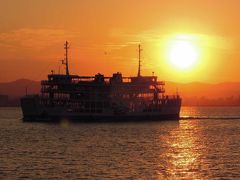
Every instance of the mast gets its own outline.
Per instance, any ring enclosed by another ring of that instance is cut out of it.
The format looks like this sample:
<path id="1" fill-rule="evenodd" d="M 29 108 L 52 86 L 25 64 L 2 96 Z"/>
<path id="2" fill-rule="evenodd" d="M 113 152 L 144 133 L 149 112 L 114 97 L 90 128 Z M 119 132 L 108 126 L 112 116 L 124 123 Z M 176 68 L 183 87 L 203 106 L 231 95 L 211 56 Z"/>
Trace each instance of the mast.
<path id="1" fill-rule="evenodd" d="M 141 75 L 141 54 L 142 48 L 141 50 L 141 46 L 139 43 L 138 50 L 138 60 L 139 58 L 138 67 L 138 77 L 142 76 Z"/>
<path id="2" fill-rule="evenodd" d="M 68 50 L 70 47 L 69 43 L 68 42 L 67 40 L 65 44 L 64 43 L 64 48 L 66 52 L 65 53 L 65 62 L 62 63 L 66 65 L 66 75 L 69 75 L 69 71 L 68 60 Z"/>

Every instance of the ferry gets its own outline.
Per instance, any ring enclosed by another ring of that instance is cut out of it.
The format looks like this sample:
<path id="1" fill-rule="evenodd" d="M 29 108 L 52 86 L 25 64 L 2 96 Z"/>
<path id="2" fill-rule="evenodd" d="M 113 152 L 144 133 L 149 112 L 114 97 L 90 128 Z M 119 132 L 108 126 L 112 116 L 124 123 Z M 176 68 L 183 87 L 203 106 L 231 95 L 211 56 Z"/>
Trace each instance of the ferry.
<path id="1" fill-rule="evenodd" d="M 65 68 L 65 74 L 56 74 L 52 71 L 48 76 L 47 80 L 41 80 L 41 92 L 36 95 L 26 95 L 21 98 L 21 106 L 23 114 L 23 120 L 26 121 L 50 122 L 54 121 L 71 120 L 79 122 L 103 122 L 107 121 L 111 122 L 128 121 L 148 121 L 179 120 L 179 117 L 181 105 L 181 98 L 178 94 L 171 96 L 165 94 L 165 81 L 158 81 L 158 77 L 153 74 L 150 76 L 143 76 L 141 73 L 141 47 L 139 44 L 138 57 L 138 71 L 136 76 L 130 77 L 125 77 L 119 72 L 114 73 L 109 77 L 99 73 L 94 76 L 82 76 L 70 74 L 69 71 L 68 58 L 69 44 L 67 41 L 64 45 L 65 52 L 65 56 L 62 62 Z"/>

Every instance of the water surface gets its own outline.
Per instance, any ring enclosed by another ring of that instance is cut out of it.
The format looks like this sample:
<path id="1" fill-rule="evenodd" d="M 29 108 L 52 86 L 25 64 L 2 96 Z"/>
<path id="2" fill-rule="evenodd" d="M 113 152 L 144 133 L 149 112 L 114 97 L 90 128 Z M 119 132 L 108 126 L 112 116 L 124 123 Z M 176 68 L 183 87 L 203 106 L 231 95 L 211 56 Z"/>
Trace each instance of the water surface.
<path id="1" fill-rule="evenodd" d="M 66 122 L 58 124 L 30 123 L 24 123 L 20 120 L 22 115 L 20 108 L 0 108 L 0 179 L 39 179 L 153 179 L 240 179 L 240 108 L 236 107 L 183 107 L 181 116 L 189 118 L 175 122 L 171 121 L 143 123 L 117 123 L 73 124 Z"/>

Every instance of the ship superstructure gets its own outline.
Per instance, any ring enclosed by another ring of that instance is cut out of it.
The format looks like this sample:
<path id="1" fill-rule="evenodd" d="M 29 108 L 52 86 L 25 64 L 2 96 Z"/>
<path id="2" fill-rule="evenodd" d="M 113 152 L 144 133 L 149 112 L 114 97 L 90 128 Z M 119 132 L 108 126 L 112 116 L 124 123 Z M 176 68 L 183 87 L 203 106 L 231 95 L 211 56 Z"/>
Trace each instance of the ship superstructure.
<path id="1" fill-rule="evenodd" d="M 41 81 L 41 95 L 27 95 L 21 99 L 21 103 L 23 114 L 23 119 L 27 121 L 48 121 L 65 119 L 88 122 L 97 121 L 123 121 L 134 120 L 138 121 L 143 120 L 178 120 L 181 104 L 181 99 L 179 95 L 171 96 L 165 95 L 164 82 L 162 81 L 158 81 L 157 76 L 141 76 L 141 48 L 139 44 L 139 59 L 137 76 L 133 77 L 125 77 L 119 72 L 115 73 L 110 77 L 106 77 L 102 74 L 99 73 L 94 76 L 86 76 L 72 75 L 69 73 L 68 58 L 68 52 L 69 46 L 67 41 L 65 47 L 65 59 L 61 62 L 65 65 L 66 73 L 64 74 L 56 74 L 52 73 L 48 75 L 48 79 Z"/>

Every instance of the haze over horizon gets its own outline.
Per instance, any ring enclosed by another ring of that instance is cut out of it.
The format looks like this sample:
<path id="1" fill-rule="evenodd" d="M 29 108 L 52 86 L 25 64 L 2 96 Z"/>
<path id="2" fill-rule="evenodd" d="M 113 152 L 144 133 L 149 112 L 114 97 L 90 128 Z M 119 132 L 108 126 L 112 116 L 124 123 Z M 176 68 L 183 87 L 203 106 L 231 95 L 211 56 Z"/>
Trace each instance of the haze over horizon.
<path id="1" fill-rule="evenodd" d="M 154 0 L 150 3 L 143 0 L 122 1 L 110 0 L 99 1 L 95 0 L 82 1 L 72 0 L 67 1 L 61 0 L 33 0 L 9 0 L 0 2 L 0 54 L 0 82 L 7 82 L 22 78 L 37 80 L 45 79 L 47 74 L 53 69 L 56 73 L 64 71 L 59 60 L 64 58 L 63 44 L 67 40 L 71 43 L 70 56 L 70 73 L 88 75 L 93 75 L 99 72 L 108 75 L 119 71 L 126 75 L 133 76 L 137 74 L 137 45 L 141 42 L 143 49 L 143 62 L 142 71 L 145 76 L 154 73 L 164 80 L 184 83 L 193 82 L 219 83 L 224 82 L 239 82 L 240 51 L 240 23 L 239 19 L 240 13 L 238 9 L 240 1 L 234 0 L 211 1 L 205 0 L 201 1 L 187 0 L 182 1 L 172 0 Z M 192 58 L 196 56 L 196 62 L 184 70 L 170 63 L 168 51 L 178 53 L 180 40 L 180 46 L 186 46 L 186 52 L 192 49 L 195 54 L 190 57 L 183 56 L 183 58 Z M 176 42 L 172 48 L 168 48 L 172 41 Z"/>

